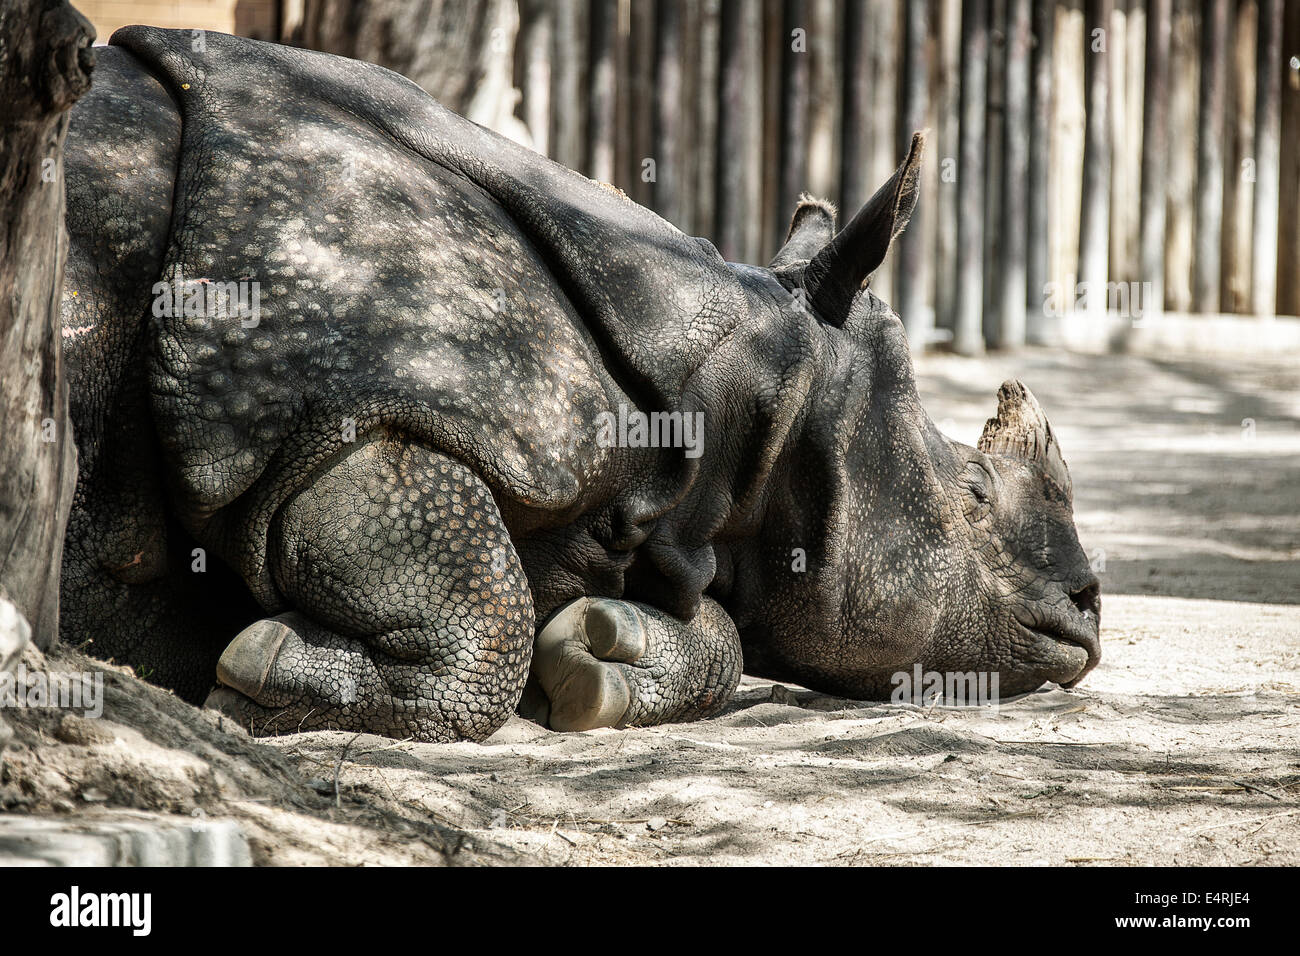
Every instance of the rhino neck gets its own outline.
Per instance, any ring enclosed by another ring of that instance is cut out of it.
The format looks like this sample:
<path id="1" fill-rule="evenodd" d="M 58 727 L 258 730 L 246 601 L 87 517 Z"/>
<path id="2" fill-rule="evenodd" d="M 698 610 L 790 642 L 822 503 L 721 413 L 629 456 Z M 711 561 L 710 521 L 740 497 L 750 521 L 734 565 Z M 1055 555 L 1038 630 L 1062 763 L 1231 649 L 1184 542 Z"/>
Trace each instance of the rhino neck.
<path id="1" fill-rule="evenodd" d="M 737 572 L 756 563 L 764 548 L 764 529 L 774 508 L 780 513 L 788 488 L 807 471 L 797 457 L 819 393 L 829 385 L 825 370 L 835 361 L 825 332 L 814 318 L 773 308 L 776 297 L 737 267 L 747 298 L 745 315 L 730 336 L 713 351 L 687 383 L 681 405 L 703 410 L 705 452 L 697 459 L 680 462 L 677 487 L 686 488 L 672 507 L 644 526 L 652 529 L 637 549 L 637 559 L 627 578 L 627 597 L 653 604 L 686 619 L 697 613 L 701 594 L 708 593 L 731 611 L 732 598 L 746 600 Z"/>

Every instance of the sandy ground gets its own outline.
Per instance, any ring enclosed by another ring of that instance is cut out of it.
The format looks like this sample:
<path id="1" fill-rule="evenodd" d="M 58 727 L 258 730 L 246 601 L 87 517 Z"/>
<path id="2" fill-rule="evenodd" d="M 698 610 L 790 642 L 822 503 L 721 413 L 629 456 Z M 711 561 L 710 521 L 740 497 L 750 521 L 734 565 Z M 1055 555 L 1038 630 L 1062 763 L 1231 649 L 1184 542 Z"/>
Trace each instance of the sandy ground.
<path id="1" fill-rule="evenodd" d="M 233 820 L 248 837 L 253 860 L 262 863 L 507 863 L 1156 864 L 1300 864 L 1300 370 L 1280 364 L 1222 364 L 1030 353 L 1011 359 L 929 358 L 919 370 L 926 406 L 951 436 L 974 442 L 1003 377 L 1024 379 L 1050 413 L 1074 475 L 1079 532 L 1103 583 L 1103 662 L 1078 689 L 1047 688 L 993 708 L 958 710 L 853 702 L 746 678 L 729 711 L 714 720 L 641 730 L 554 734 L 517 717 L 485 744 L 430 745 L 337 733 L 299 734 L 260 743 L 115 668 L 107 668 L 108 705 L 104 720 L 84 721 L 47 711 L 11 712 L 16 734 L 0 772 L 0 806 L 11 812 L 53 814 L 75 828 L 131 809 L 164 812 L 181 821 Z M 97 666 L 70 649 L 57 649 L 49 666 L 65 671 Z"/>

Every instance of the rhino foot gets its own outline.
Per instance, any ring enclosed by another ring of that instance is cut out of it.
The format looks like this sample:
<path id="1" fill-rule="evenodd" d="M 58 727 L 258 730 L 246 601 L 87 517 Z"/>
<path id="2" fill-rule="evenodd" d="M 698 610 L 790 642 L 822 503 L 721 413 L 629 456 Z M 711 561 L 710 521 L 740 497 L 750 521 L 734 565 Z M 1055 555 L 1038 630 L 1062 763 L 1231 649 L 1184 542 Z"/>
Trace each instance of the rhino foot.
<path id="1" fill-rule="evenodd" d="M 319 729 L 369 732 L 434 741 L 486 738 L 513 713 L 527 676 L 533 629 L 532 605 L 525 576 L 489 489 L 467 467 L 433 450 L 385 437 L 365 443 L 326 470 L 284 506 L 273 528 L 271 555 L 278 590 L 295 609 L 255 622 L 239 633 L 221 655 L 216 672 L 221 685 L 207 702 L 260 735 Z"/>
<path id="2" fill-rule="evenodd" d="M 720 711 L 733 694 L 741 672 L 741 649 L 735 625 L 717 603 L 705 597 L 697 617 L 686 623 L 648 605 L 603 598 L 581 598 L 561 608 L 538 634 L 534 646 L 532 680 L 520 709 L 523 715 L 561 731 L 578 731 L 601 727 L 643 726 L 711 716 Z"/>

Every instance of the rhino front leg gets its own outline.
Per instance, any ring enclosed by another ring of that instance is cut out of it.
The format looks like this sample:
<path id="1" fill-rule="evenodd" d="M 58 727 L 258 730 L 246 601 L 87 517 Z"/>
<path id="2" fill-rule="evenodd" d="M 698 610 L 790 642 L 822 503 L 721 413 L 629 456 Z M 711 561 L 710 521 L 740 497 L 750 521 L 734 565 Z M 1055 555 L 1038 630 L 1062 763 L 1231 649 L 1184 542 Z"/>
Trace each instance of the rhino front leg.
<path id="1" fill-rule="evenodd" d="M 338 462 L 283 506 L 273 526 L 268 556 L 278 590 L 295 609 L 254 623 L 234 639 L 220 658 L 217 674 L 222 685 L 208 701 L 260 734 L 323 728 L 372 732 L 424 740 L 484 739 L 513 713 L 527 677 L 534 626 L 532 601 L 525 577 L 489 489 L 463 464 L 420 446 L 386 439 L 367 442 Z"/>
<path id="2" fill-rule="evenodd" d="M 523 714 L 558 730 L 578 731 L 604 726 L 621 728 L 704 718 L 718 713 L 731 697 L 740 679 L 742 663 L 741 648 L 736 626 L 717 602 L 705 597 L 696 617 L 685 623 L 660 610 L 640 603 L 602 598 L 581 598 L 562 607 L 536 637 L 532 670 L 534 680 L 525 697 Z"/>

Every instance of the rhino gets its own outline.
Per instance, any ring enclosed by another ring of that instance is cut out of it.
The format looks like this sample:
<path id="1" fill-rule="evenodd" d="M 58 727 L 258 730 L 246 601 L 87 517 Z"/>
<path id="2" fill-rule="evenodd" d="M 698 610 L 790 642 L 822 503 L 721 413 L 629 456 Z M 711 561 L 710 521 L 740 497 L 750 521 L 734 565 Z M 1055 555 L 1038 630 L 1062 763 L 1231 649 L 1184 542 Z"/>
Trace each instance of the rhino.
<path id="1" fill-rule="evenodd" d="M 895 174 L 841 229 L 830 204 L 805 197 L 793 214 L 787 242 L 766 268 L 736 263 L 620 194 L 453 114 L 403 77 L 364 62 L 240 38 L 128 26 L 100 50 L 94 85 L 73 111 L 65 158 L 70 249 L 61 311 L 80 477 L 64 550 L 61 636 L 264 734 L 331 728 L 437 741 L 487 738 L 517 711 L 559 730 L 652 725 L 719 714 L 745 672 L 858 699 L 890 698 L 902 672 L 994 673 L 1003 696 L 1077 682 L 1099 661 L 1100 590 L 1073 528 L 1071 479 L 1050 423 L 1023 384 L 1007 382 L 976 449 L 944 437 L 921 407 L 902 323 L 868 284 L 916 205 L 921 136 Z"/>

